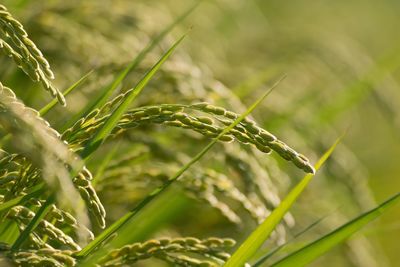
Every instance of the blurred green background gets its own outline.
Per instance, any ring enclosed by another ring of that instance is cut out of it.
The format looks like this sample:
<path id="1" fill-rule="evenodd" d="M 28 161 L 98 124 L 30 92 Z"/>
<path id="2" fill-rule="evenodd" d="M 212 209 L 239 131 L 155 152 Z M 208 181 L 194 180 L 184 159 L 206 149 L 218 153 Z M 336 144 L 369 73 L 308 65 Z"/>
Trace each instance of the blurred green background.
<path id="1" fill-rule="evenodd" d="M 256 121 L 315 161 L 325 148 L 347 129 L 347 133 L 332 162 L 328 164 L 296 205 L 292 215 L 299 222 L 296 232 L 317 218 L 328 216 L 324 228 L 312 232 L 303 240 L 311 240 L 386 199 L 399 191 L 400 181 L 397 176 L 400 171 L 400 106 L 400 35 L 400 1 L 391 0 L 371 1 L 361 0 L 271 1 L 259 0 L 206 0 L 166 39 L 169 44 L 192 26 L 189 37 L 179 49 L 178 55 L 166 68 L 166 72 L 171 69 L 179 74 L 178 85 L 192 97 L 182 96 L 181 101 L 209 100 L 217 102 L 222 99 L 212 94 L 203 97 L 196 88 L 199 84 L 228 89 L 244 106 L 253 102 L 279 76 L 286 73 L 287 77 L 263 104 L 253 114 Z M 185 0 L 107 1 L 31 1 L 4 0 L 4 4 L 23 22 L 32 38 L 43 51 L 54 69 L 58 87 L 64 88 L 94 67 L 98 73 L 87 88 L 71 97 L 69 111 L 59 111 L 66 116 L 72 114 L 85 104 L 99 84 L 103 84 L 114 70 L 125 64 L 158 32 L 194 2 Z M 319 260 L 312 266 L 397 266 L 400 261 L 398 241 L 400 237 L 400 208 L 398 204 L 380 219 L 352 238 L 350 242 L 336 249 Z M 35 108 L 48 101 L 49 97 L 38 90 L 25 90 L 20 86 L 15 86 L 19 97 Z M 29 84 L 28 79 L 4 66 L 8 59 L 0 57 L 1 77 L 11 85 Z M 289 175 L 278 187 L 280 198 L 303 174 L 282 162 L 278 162 Z M 176 99 L 172 96 L 157 94 L 156 88 L 162 81 L 156 80 L 148 92 L 148 97 L 169 103 Z M 247 225 L 243 231 L 227 226 L 232 235 L 241 241 L 255 226 Z M 224 221 L 219 227 L 207 229 L 207 222 L 199 232 L 203 235 L 225 228 Z M 146 68 L 158 56 L 154 54 L 142 68 Z M 48 120 L 56 125 L 57 114 Z M 196 233 L 197 229 L 186 230 L 182 232 Z M 130 78 L 137 78 L 141 70 Z M 159 49 L 169 47 L 164 44 Z"/>
<path id="2" fill-rule="evenodd" d="M 400 20 L 400 1 L 365 1 L 361 0 L 337 1 L 211 1 L 201 7 L 190 19 L 189 25 L 195 25 L 190 41 L 186 43 L 189 53 L 197 64 L 202 63 L 212 70 L 215 77 L 223 82 L 230 88 L 236 88 L 251 77 L 255 77 L 259 73 L 265 73 L 272 76 L 276 73 L 287 73 L 288 77 L 277 90 L 281 101 L 276 95 L 272 95 L 265 105 L 268 110 L 280 109 L 279 105 L 294 105 L 300 109 L 283 123 L 295 126 L 297 118 L 305 115 L 300 113 L 319 113 L 322 119 L 330 112 L 338 114 L 327 124 L 339 132 L 349 127 L 344 143 L 362 165 L 363 178 L 360 183 L 366 183 L 372 193 L 374 200 L 380 202 L 399 190 L 400 152 L 399 132 L 400 92 L 399 82 L 400 76 L 399 60 L 400 50 L 399 34 Z M 399 207 L 397 206 L 365 232 L 366 236 L 380 245 L 382 250 L 387 257 L 389 266 L 396 266 L 400 262 L 398 241 L 400 234 Z M 314 194 L 313 199 L 317 201 L 325 196 L 316 187 L 308 193 Z M 306 105 L 298 105 L 300 91 L 310 97 Z M 328 264 L 320 262 L 314 266 L 343 266 L 332 261 Z M 321 129 L 313 138 L 325 138 L 325 132 Z M 346 206 L 346 202 L 341 203 L 340 196 L 335 204 Z M 260 112 L 259 116 L 270 117 L 268 113 Z M 264 119 L 266 128 L 270 129 L 268 119 Z M 302 126 L 312 127 L 313 122 Z M 313 111 L 308 110 L 310 105 L 314 106 Z M 340 179 L 350 179 L 345 175 Z M 245 100 L 252 98 L 250 93 Z"/>

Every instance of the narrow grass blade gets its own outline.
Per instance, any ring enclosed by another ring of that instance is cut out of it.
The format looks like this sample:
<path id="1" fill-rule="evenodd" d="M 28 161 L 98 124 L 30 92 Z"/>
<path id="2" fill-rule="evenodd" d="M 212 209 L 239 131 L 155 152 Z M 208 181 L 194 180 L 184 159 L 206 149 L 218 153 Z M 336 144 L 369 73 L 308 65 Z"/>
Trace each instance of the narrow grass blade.
<path id="1" fill-rule="evenodd" d="M 38 196 L 42 193 L 44 188 L 44 184 L 39 184 L 31 189 L 29 193 L 23 196 L 17 197 L 0 204 L 0 212 L 4 211 L 12 207 L 17 205 L 22 202 L 30 199 L 34 197 Z"/>
<path id="2" fill-rule="evenodd" d="M 186 216 L 185 213 L 191 206 L 192 200 L 186 196 L 183 191 L 175 187 L 171 187 L 150 203 L 143 209 L 122 229 L 118 232 L 118 236 L 111 240 L 110 243 L 111 247 L 120 247 L 124 245 L 143 241 L 150 237 L 166 224 L 180 217 Z"/>
<path id="3" fill-rule="evenodd" d="M 252 267 L 258 267 L 271 257 L 284 248 L 286 248 L 289 244 L 293 243 L 296 239 L 306 233 L 317 225 L 327 217 L 328 216 L 325 216 L 318 219 L 309 225 L 304 229 L 295 235 L 292 239 L 281 245 L 277 247 L 265 255 L 261 257 L 253 264 L 252 263 Z"/>
<path id="4" fill-rule="evenodd" d="M 14 243 L 17 238 L 19 234 L 19 229 L 17 224 L 15 221 L 7 219 L 4 219 L 0 225 L 0 240 L 5 243 L 10 244 Z"/>
<path id="5" fill-rule="evenodd" d="M 55 195 L 53 193 L 39 209 L 35 215 L 26 227 L 21 233 L 11 248 L 12 251 L 17 251 L 28 237 L 31 232 L 35 229 L 40 222 L 46 215 L 50 209 L 55 199 Z"/>
<path id="6" fill-rule="evenodd" d="M 68 129 L 72 125 L 79 119 L 86 116 L 87 115 L 93 110 L 97 108 L 102 106 L 109 98 L 111 96 L 122 81 L 129 72 L 131 67 L 130 63 L 117 77 L 110 85 L 104 87 L 100 93 L 99 97 L 94 99 L 85 106 L 81 111 L 76 114 L 63 125 L 62 130 L 64 130 Z"/>
<path id="7" fill-rule="evenodd" d="M 390 207 L 394 205 L 400 198 L 400 192 L 375 208 L 363 214 L 340 227 L 328 234 L 293 253 L 272 265 L 275 267 L 291 267 L 295 266 L 298 267 L 304 266 L 311 262 L 318 257 L 331 249 L 345 240 L 364 226 L 378 217 Z"/>
<path id="8" fill-rule="evenodd" d="M 64 96 L 65 97 L 75 89 L 86 80 L 89 75 L 93 72 L 93 70 L 89 72 L 81 78 L 75 83 L 68 88 L 62 93 Z M 40 116 L 44 116 L 46 114 L 59 103 L 57 99 L 54 99 L 50 102 L 39 111 Z M 0 148 L 7 142 L 11 139 L 11 134 L 8 134 L 6 135 L 0 139 Z"/>
<path id="9" fill-rule="evenodd" d="M 116 108 L 108 119 L 104 124 L 97 132 L 82 152 L 81 155 L 82 158 L 86 158 L 98 148 L 101 144 L 110 134 L 118 122 L 121 117 L 126 111 L 129 107 L 129 106 L 133 101 L 139 94 L 162 65 L 170 56 L 176 48 L 182 41 L 186 36 L 186 33 L 177 41 L 173 45 L 160 59 L 144 76 L 139 82 L 126 96 L 122 103 Z"/>
<path id="10" fill-rule="evenodd" d="M 85 116 L 91 112 L 91 111 L 104 105 L 129 73 L 133 71 L 141 63 L 148 53 L 152 51 L 165 37 L 169 33 L 189 15 L 202 1 L 198 1 L 183 13 L 178 17 L 155 37 L 151 41 L 118 75 L 109 85 L 104 87 L 100 93 L 99 97 L 90 102 L 84 109 L 74 116 L 73 116 L 71 120 L 66 123 L 63 128 L 64 130 L 71 126 L 75 121 Z"/>
<path id="11" fill-rule="evenodd" d="M 174 27 L 180 23 L 199 5 L 201 1 L 197 1 L 197 2 L 177 18 L 162 31 L 153 39 L 151 41 L 136 57 L 117 77 L 105 91 L 95 103 L 95 105 L 90 107 L 87 112 L 89 112 L 94 109 L 100 107 L 106 103 L 112 94 L 130 72 L 136 68 L 143 60 L 147 54 L 155 48 Z"/>
<path id="12" fill-rule="evenodd" d="M 276 65 L 272 66 L 270 66 L 256 73 L 232 89 L 233 92 L 241 99 L 242 99 L 247 96 L 252 92 L 254 88 L 258 88 L 263 85 L 266 81 L 277 75 L 278 73 L 282 73 L 282 66 Z"/>
<path id="13" fill-rule="evenodd" d="M 281 203 L 269 216 L 262 224 L 257 227 L 238 249 L 226 263 L 224 267 L 231 267 L 244 266 L 251 258 L 268 238 L 275 228 L 297 199 L 312 179 L 313 175 L 308 173 L 285 198 Z M 315 169 L 318 170 L 329 157 L 332 153 L 341 139 L 340 136 L 335 142 L 319 160 L 315 165 Z"/>
<path id="14" fill-rule="evenodd" d="M 108 153 L 104 156 L 103 155 L 103 159 L 99 165 L 99 166 L 92 180 L 92 186 L 95 186 L 100 178 L 101 178 L 104 172 L 107 168 L 110 163 L 118 151 L 121 145 L 121 141 L 118 141 Z"/>
<path id="15" fill-rule="evenodd" d="M 227 127 L 201 151 L 179 170 L 165 183 L 160 187 L 157 188 L 152 192 L 144 199 L 132 210 L 126 214 L 104 231 L 98 236 L 90 243 L 77 254 L 77 256 L 84 257 L 88 255 L 95 249 L 123 226 L 126 224 L 141 210 L 157 196 L 168 188 L 175 181 L 187 170 L 194 164 L 204 156 L 221 137 L 227 133 L 237 125 L 257 107 L 272 91 L 286 76 L 283 76 L 262 96 L 254 103 L 240 116 L 231 124 Z M 120 245 L 118 237 L 112 243 Z M 87 265 L 90 265 L 90 258 L 87 262 Z M 101 248 L 98 254 L 101 254 Z"/>
<path id="16" fill-rule="evenodd" d="M 85 81 L 93 72 L 93 70 L 91 70 L 76 82 L 68 88 L 62 93 L 64 96 L 65 97 Z M 52 101 L 48 103 L 45 107 L 42 108 L 39 112 L 40 115 L 43 116 L 49 112 L 58 102 L 57 99 L 53 99 Z"/>

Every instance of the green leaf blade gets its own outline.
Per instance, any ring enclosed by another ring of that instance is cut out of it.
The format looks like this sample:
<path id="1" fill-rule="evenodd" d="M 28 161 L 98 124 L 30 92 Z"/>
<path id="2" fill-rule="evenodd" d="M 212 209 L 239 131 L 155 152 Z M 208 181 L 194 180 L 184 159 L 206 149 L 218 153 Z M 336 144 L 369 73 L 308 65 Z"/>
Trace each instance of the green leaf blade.
<path id="1" fill-rule="evenodd" d="M 400 198 L 400 193 L 398 193 L 377 207 L 363 214 L 328 234 L 289 255 L 272 265 L 275 267 L 281 267 L 304 266 L 311 262 L 315 259 L 328 251 L 345 240 L 370 222 L 378 217 L 397 202 Z"/>
<path id="2" fill-rule="evenodd" d="M 2 212 L 10 208 L 30 199 L 31 198 L 36 197 L 43 193 L 44 189 L 44 185 L 43 183 L 32 187 L 32 188 L 26 195 L 20 196 L 0 204 L 0 212 Z"/>
<path id="3" fill-rule="evenodd" d="M 268 238 L 275 228 L 295 202 L 300 195 L 312 179 L 314 174 L 307 174 L 286 197 L 281 203 L 262 224 L 258 226 L 232 256 L 226 263 L 224 267 L 231 267 L 244 266 L 251 258 Z M 315 169 L 318 170 L 329 157 L 337 146 L 341 139 L 340 136 L 335 142 L 324 154 L 315 165 Z"/>
<path id="4" fill-rule="evenodd" d="M 86 80 L 93 72 L 93 70 L 90 71 L 82 77 L 76 82 L 68 88 L 62 93 L 65 97 L 66 96 L 69 94 Z M 39 111 L 39 113 L 42 117 L 43 116 L 49 112 L 58 102 L 57 99 L 54 99 L 50 102 Z"/>
<path id="5" fill-rule="evenodd" d="M 252 266 L 253 267 L 257 267 L 261 266 L 264 262 L 277 253 L 287 247 L 295 241 L 296 239 L 309 231 L 324 220 L 327 216 L 325 216 L 318 219 L 309 225 L 298 233 L 294 235 L 293 239 L 292 239 L 281 245 L 280 245 L 274 249 L 258 259 Z"/>
<path id="6" fill-rule="evenodd" d="M 121 228 L 121 227 L 129 222 L 140 211 L 149 203 L 160 194 L 172 185 L 181 175 L 206 154 L 221 137 L 227 133 L 237 125 L 257 107 L 287 75 L 284 75 L 276 82 L 272 85 L 270 89 L 254 102 L 246 111 L 227 127 L 215 138 L 205 147 L 197 154 L 187 163 L 181 168 L 165 183 L 160 187 L 157 188 L 153 191 L 137 205 L 134 209 L 127 213 L 99 235 L 90 243 L 79 252 L 78 251 L 77 256 L 81 257 L 85 257 L 87 256 L 102 243 Z M 84 266 L 88 266 L 93 263 L 90 258 L 83 262 Z M 117 241 L 113 240 L 114 244 L 123 245 L 118 243 L 118 236 Z"/>
<path id="7" fill-rule="evenodd" d="M 180 38 L 179 38 L 159 60 L 144 76 L 138 83 L 134 88 L 129 91 L 123 101 L 114 111 L 108 119 L 104 124 L 97 132 L 82 152 L 81 155 L 82 158 L 86 158 L 98 148 L 102 143 L 111 133 L 114 128 L 117 124 L 119 120 L 129 107 L 129 106 L 136 98 L 159 69 L 163 64 L 171 55 L 177 47 L 183 40 L 187 34 L 185 34 Z"/>
<path id="8" fill-rule="evenodd" d="M 40 222 L 46 215 L 50 209 L 55 199 L 55 195 L 53 193 L 40 208 L 38 211 L 25 228 L 20 234 L 18 238 L 15 242 L 11 248 L 12 251 L 16 251 L 20 249 L 20 248 L 24 242 L 32 232 L 33 232 Z"/>
<path id="9" fill-rule="evenodd" d="M 105 104 L 120 85 L 129 73 L 136 69 L 139 65 L 145 58 L 165 37 L 169 33 L 179 24 L 190 14 L 194 11 L 201 2 L 202 1 L 198 1 L 184 12 L 163 30 L 153 39 L 148 44 L 144 49 L 140 51 L 138 55 L 121 71 L 119 73 L 113 81 L 102 89 L 99 96 L 92 101 L 83 108 L 80 112 L 75 115 L 64 125 L 63 129 L 65 130 L 71 126 L 79 119 L 87 115 L 92 111 L 97 108 L 99 108 Z"/>

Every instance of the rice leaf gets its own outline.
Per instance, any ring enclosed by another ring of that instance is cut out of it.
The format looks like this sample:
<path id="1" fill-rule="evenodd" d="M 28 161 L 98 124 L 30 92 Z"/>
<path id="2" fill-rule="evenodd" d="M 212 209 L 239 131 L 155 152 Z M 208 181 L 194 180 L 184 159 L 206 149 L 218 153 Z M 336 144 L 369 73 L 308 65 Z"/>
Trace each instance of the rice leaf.
<path id="1" fill-rule="evenodd" d="M 85 81 L 93 72 L 93 70 L 91 70 L 81 78 L 68 88 L 62 93 L 64 96 L 65 97 Z M 52 101 L 48 103 L 45 107 L 42 108 L 39 112 L 40 115 L 43 116 L 49 112 L 58 102 L 57 99 L 53 99 Z"/>
<path id="2" fill-rule="evenodd" d="M 249 95 L 253 90 L 254 88 L 258 88 L 264 84 L 268 79 L 270 79 L 279 73 L 282 72 L 282 66 L 278 65 L 272 65 L 274 66 L 269 66 L 257 72 L 235 87 L 231 90 L 241 99 L 242 99 Z"/>
<path id="3" fill-rule="evenodd" d="M 268 238 L 275 228 L 297 199 L 312 179 L 314 174 L 307 174 L 286 197 L 281 203 L 262 224 L 257 227 L 238 249 L 226 263 L 224 266 L 228 267 L 244 266 L 251 258 Z M 332 153 L 341 139 L 340 136 L 335 142 L 319 160 L 315 165 L 315 169 L 318 170 L 329 157 Z"/>
<path id="4" fill-rule="evenodd" d="M 39 209 L 38 211 L 26 227 L 21 233 L 11 248 L 12 251 L 17 251 L 28 237 L 35 229 L 38 225 L 40 221 L 44 218 L 51 207 L 55 200 L 55 196 L 53 193 Z"/>
<path id="5" fill-rule="evenodd" d="M 202 150 L 196 155 L 186 164 L 180 169 L 165 183 L 161 186 L 157 188 L 152 192 L 144 199 L 132 210 L 126 214 L 114 223 L 108 228 L 99 235 L 90 243 L 79 252 L 78 251 L 77 256 L 84 257 L 88 255 L 101 244 L 107 239 L 121 228 L 121 227 L 130 222 L 131 219 L 141 210 L 157 196 L 169 187 L 175 181 L 187 170 L 207 153 L 219 139 L 231 130 L 237 125 L 257 107 L 272 91 L 286 76 L 282 76 L 277 82 L 273 84 L 271 88 L 254 103 L 240 116 L 231 124 L 228 126 L 214 139 Z M 118 239 L 113 241 L 114 243 L 118 243 Z M 95 254 L 101 254 L 101 250 Z M 87 263 L 91 263 L 90 259 Z"/>
<path id="6" fill-rule="evenodd" d="M 186 36 L 186 33 L 173 44 L 173 45 L 160 59 L 144 76 L 133 89 L 131 89 L 122 102 L 113 112 L 105 123 L 97 132 L 89 143 L 82 152 L 81 155 L 82 158 L 86 158 L 98 148 L 102 143 L 110 134 L 118 122 L 121 117 L 126 111 L 129 107 L 129 106 L 133 101 L 139 94 L 162 65 L 169 57 Z"/>
<path id="7" fill-rule="evenodd" d="M 19 204 L 34 197 L 36 197 L 40 195 L 43 191 L 44 187 L 44 184 L 43 183 L 33 187 L 32 188 L 28 194 L 14 198 L 5 202 L 0 204 L 0 212 L 1 212 Z"/>
<path id="8" fill-rule="evenodd" d="M 117 77 L 103 93 L 100 98 L 95 101 L 94 105 L 90 107 L 84 115 L 84 116 L 91 111 L 96 108 L 100 107 L 106 103 L 112 94 L 130 72 L 136 68 L 143 60 L 147 54 L 155 48 L 173 28 L 184 20 L 202 1 L 198 1 L 177 18 L 162 31 L 153 39 L 151 41 L 135 58 L 125 69 L 121 71 Z"/>
<path id="9" fill-rule="evenodd" d="M 91 70 L 76 82 L 68 88 L 63 92 L 62 93 L 64 97 L 65 97 L 75 89 L 79 87 L 93 72 L 93 70 Z M 46 115 L 52 108 L 54 108 L 57 103 L 59 103 L 59 102 L 56 98 L 51 101 L 45 106 L 41 109 L 39 111 L 39 115 L 42 116 Z M 0 148 L 2 147 L 4 143 L 11 139 L 11 134 L 7 134 L 0 139 Z"/>
<path id="10" fill-rule="evenodd" d="M 289 255 L 272 265 L 275 267 L 279 267 L 304 266 L 311 262 L 345 240 L 354 233 L 370 222 L 378 217 L 390 207 L 394 205 L 400 198 L 400 192 L 375 208 L 363 214 L 317 240 Z"/>
<path id="11" fill-rule="evenodd" d="M 136 69 L 139 64 L 143 61 L 147 54 L 151 52 L 165 37 L 169 33 L 189 15 L 202 1 L 198 1 L 178 17 L 155 37 L 151 41 L 118 75 L 109 85 L 104 87 L 100 93 L 99 97 L 95 99 L 87 105 L 84 109 L 74 116 L 73 116 L 71 120 L 65 124 L 63 128 L 64 130 L 68 128 L 77 120 L 88 115 L 91 111 L 104 105 L 108 101 L 110 97 L 126 77 L 129 73 Z"/>
<path id="12" fill-rule="evenodd" d="M 253 264 L 252 263 L 252 267 L 258 267 L 262 264 L 268 259 L 275 254 L 280 251 L 287 246 L 292 243 L 299 237 L 306 233 L 317 225 L 327 217 L 328 216 L 325 216 L 318 219 L 309 225 L 298 233 L 294 235 L 294 238 L 277 247 L 273 250 L 266 254 L 260 258 Z"/>
<path id="13" fill-rule="evenodd" d="M 167 223 L 175 219 L 180 216 L 185 216 L 184 214 L 190 207 L 190 199 L 180 190 L 174 187 L 171 187 L 157 198 L 152 201 L 148 206 L 140 211 L 124 228 L 119 231 L 118 235 L 114 239 L 110 241 L 110 245 L 117 248 L 131 243 L 142 241 L 149 237 Z"/>
<path id="14" fill-rule="evenodd" d="M 119 140 L 113 147 L 113 149 L 108 152 L 103 158 L 99 167 L 96 172 L 96 173 L 93 177 L 92 181 L 92 185 L 95 186 L 97 182 L 101 177 L 108 166 L 109 164 L 115 156 L 119 149 L 121 145 L 121 143 Z"/>
<path id="15" fill-rule="evenodd" d="M 0 223 L 0 239 L 4 242 L 8 243 L 9 244 L 14 243 L 17 238 L 19 234 L 19 230 L 16 222 L 12 220 L 6 219 L 6 221 L 5 219 L 1 225 Z"/>

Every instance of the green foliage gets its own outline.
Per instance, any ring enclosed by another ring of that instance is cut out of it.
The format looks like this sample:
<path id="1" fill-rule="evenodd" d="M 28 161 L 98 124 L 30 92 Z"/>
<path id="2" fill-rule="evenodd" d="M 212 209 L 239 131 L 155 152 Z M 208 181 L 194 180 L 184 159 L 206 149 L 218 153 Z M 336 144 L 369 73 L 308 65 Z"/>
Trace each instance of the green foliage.
<path id="1" fill-rule="evenodd" d="M 125 113 L 129 106 L 133 101 L 141 92 L 152 77 L 169 57 L 184 38 L 186 36 L 184 35 L 173 45 L 145 75 L 137 84 L 137 85 L 126 93 L 123 95 L 121 102 L 110 115 L 101 128 L 96 133 L 93 138 L 85 147 L 81 154 L 81 157 L 86 158 L 98 148 L 101 144 L 111 133 L 124 113 Z M 113 88 L 114 86 L 110 87 Z"/>
<path id="2" fill-rule="evenodd" d="M 287 195 L 282 201 L 280 205 L 271 213 L 263 223 L 259 225 L 257 229 L 251 233 L 251 234 L 239 248 L 232 256 L 224 266 L 241 266 L 246 264 L 246 263 L 256 252 L 267 239 L 291 207 L 307 186 L 313 177 L 311 174 L 307 174 Z M 319 160 L 316 164 L 314 169 L 318 170 L 320 168 L 333 152 L 340 140 L 340 137 L 330 148 Z"/>
<path id="3" fill-rule="evenodd" d="M 291 254 L 271 266 L 277 266 L 281 267 L 286 266 L 305 266 L 315 259 L 319 256 L 322 255 L 334 247 L 342 242 L 347 238 L 359 230 L 364 226 L 370 222 L 378 217 L 390 207 L 394 205 L 399 199 L 400 195 L 397 194 L 391 198 L 373 209 L 363 214 L 349 222 L 317 240 L 295 252 Z"/>
<path id="4" fill-rule="evenodd" d="M 335 219 L 315 220 L 321 209 L 333 210 L 345 202 L 352 214 L 361 212 L 372 205 L 363 165 L 354 154 L 350 145 L 344 142 L 332 153 L 339 141 L 334 143 L 314 166 L 299 150 L 314 159 L 343 125 L 336 125 L 342 115 L 360 106 L 371 94 L 376 94 L 391 116 L 397 112 L 389 97 L 390 89 L 378 91 L 374 88 L 398 67 L 398 49 L 377 63 L 361 69 L 352 59 L 364 58 L 355 53 L 344 54 L 327 45 L 326 51 L 316 44 L 280 36 L 274 50 L 281 58 L 257 50 L 265 41 L 261 35 L 258 41 L 252 34 L 265 31 L 263 16 L 273 16 L 262 8 L 275 4 L 258 1 L 234 1 L 227 3 L 196 1 L 179 14 L 180 4 L 161 3 L 121 0 L 110 5 L 106 0 L 72 1 L 6 1 L 0 8 L 0 69 L 0 265 L 25 266 L 244 266 L 258 258 L 255 267 L 264 264 L 266 259 L 275 261 L 274 266 L 304 266 L 345 240 L 345 253 L 334 252 L 332 257 L 365 266 L 362 255 L 380 256 L 366 238 L 356 245 L 348 237 L 381 214 L 398 199 L 398 195 L 321 238 L 320 233 L 333 228 L 338 220 L 348 221 L 348 210 L 327 214 Z M 304 247 L 297 237 L 290 242 L 298 248 L 283 255 L 287 238 L 310 222 L 300 237 L 317 239 Z M 196 17 L 200 13 L 201 29 L 207 29 L 207 33 L 199 39 L 197 29 L 188 33 L 185 21 Z M 207 51 L 227 56 L 208 67 L 203 66 Z M 267 66 L 244 68 L 243 59 L 271 63 Z M 346 87 L 333 98 L 326 87 L 332 84 Z M 32 81 L 40 83 L 54 99 L 46 102 L 46 92 L 41 92 Z M 243 27 L 233 19 L 237 18 L 259 22 Z M 303 193 L 317 170 L 319 177 L 307 193 Z M 212 77 L 212 72 L 232 86 L 232 90 Z M 241 49 L 240 40 L 254 45 L 254 49 Z M 231 256 L 235 240 L 244 240 Z M 299 170 L 307 174 L 296 184 Z M 225 37 L 230 45 L 214 44 L 212 40 L 224 42 Z M 280 88 L 264 101 L 278 83 Z M 237 62 L 231 51 L 243 57 Z M 236 39 L 226 35 L 239 31 Z M 327 168 L 319 169 L 328 158 Z M 351 76 L 353 72 L 359 74 L 360 80 Z M 230 5 L 243 8 L 230 10 Z M 54 71 L 60 79 L 54 81 Z M 57 88 L 67 88 L 62 94 Z M 283 70 L 290 74 L 280 76 Z M 214 24 L 208 25 L 211 17 Z"/>

